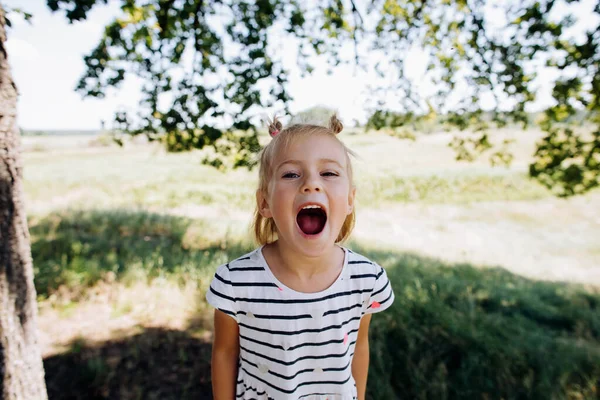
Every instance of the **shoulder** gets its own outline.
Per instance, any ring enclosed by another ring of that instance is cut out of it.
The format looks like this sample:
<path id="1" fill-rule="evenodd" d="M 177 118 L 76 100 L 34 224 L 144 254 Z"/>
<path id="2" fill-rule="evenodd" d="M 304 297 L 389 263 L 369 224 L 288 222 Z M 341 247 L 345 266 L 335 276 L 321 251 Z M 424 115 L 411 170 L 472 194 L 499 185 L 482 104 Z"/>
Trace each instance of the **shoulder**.
<path id="1" fill-rule="evenodd" d="M 376 278 L 382 274 L 383 268 L 378 264 L 374 261 L 359 253 L 353 251 L 349 249 L 346 249 L 348 253 L 348 268 L 352 274 L 374 274 Z"/>
<path id="2" fill-rule="evenodd" d="M 258 253 L 258 248 L 252 251 L 217 267 L 211 283 L 211 288 L 215 290 L 219 288 L 232 294 L 235 289 L 240 287 L 247 286 L 247 282 L 255 280 L 260 273 L 265 271 L 264 265 L 260 260 Z"/>
<path id="3" fill-rule="evenodd" d="M 214 276 L 206 293 L 206 298 L 209 304 L 237 319 L 237 301 L 249 296 L 248 291 L 265 285 L 260 283 L 262 275 L 255 273 L 260 270 L 265 271 L 257 254 L 257 250 L 250 252 L 217 267 Z"/>
<path id="4" fill-rule="evenodd" d="M 259 249 L 255 249 L 255 250 L 240 256 L 224 264 L 219 265 L 216 270 L 216 275 L 225 276 L 223 275 L 232 276 L 244 276 L 246 273 L 255 271 L 264 270 L 264 267 L 259 259 L 258 253 Z"/>
<path id="5" fill-rule="evenodd" d="M 363 288 L 369 290 L 369 299 L 366 308 L 363 310 L 364 314 L 369 314 L 379 312 L 388 308 L 394 302 L 394 293 L 386 272 L 379 264 L 358 253 L 348 250 L 348 265 L 350 272 L 350 278 L 351 282 L 358 282 L 353 285 L 359 285 Z"/>
<path id="6" fill-rule="evenodd" d="M 363 255 L 346 248 L 347 252 L 347 259 L 346 272 L 344 273 L 344 277 L 348 290 L 357 290 L 366 293 L 371 293 L 374 289 L 380 279 L 385 273 L 382 267 L 374 261 Z"/>

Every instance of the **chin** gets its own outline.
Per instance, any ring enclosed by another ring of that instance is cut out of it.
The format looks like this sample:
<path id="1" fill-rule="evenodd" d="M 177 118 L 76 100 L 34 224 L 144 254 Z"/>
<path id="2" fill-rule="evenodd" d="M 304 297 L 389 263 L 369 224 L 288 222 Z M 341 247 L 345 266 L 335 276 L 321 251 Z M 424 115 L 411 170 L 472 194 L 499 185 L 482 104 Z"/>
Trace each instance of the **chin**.
<path id="1" fill-rule="evenodd" d="M 332 248 L 335 244 L 335 239 L 338 236 L 333 237 L 327 225 L 320 233 L 313 235 L 306 235 L 300 228 L 296 226 L 296 233 L 294 236 L 293 244 L 299 251 L 308 256 L 321 256 Z"/>

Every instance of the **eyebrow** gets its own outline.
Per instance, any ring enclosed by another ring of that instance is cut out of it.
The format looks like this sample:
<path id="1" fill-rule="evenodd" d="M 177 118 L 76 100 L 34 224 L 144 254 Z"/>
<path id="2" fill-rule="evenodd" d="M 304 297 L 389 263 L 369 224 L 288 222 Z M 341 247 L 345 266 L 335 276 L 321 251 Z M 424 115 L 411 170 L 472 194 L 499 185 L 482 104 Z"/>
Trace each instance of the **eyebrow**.
<path id="1" fill-rule="evenodd" d="M 282 165 L 287 164 L 303 164 L 303 162 L 299 160 L 286 160 L 278 165 L 276 169 L 277 171 Z M 318 162 L 323 163 L 333 163 L 337 164 L 340 168 L 344 167 L 337 161 L 333 159 L 323 158 L 322 158 L 318 160 Z"/>

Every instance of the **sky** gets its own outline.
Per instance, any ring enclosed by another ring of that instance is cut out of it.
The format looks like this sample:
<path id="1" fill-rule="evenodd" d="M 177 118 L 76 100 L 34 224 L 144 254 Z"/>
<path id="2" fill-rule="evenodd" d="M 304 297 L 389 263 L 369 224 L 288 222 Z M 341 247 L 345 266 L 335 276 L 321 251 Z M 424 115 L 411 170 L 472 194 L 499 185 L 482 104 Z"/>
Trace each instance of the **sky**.
<path id="1" fill-rule="evenodd" d="M 121 89 L 109 91 L 104 99 L 85 98 L 75 91 L 76 84 L 84 71 L 83 57 L 88 54 L 98 42 L 107 23 L 114 18 L 119 10 L 115 1 L 96 7 L 85 21 L 69 24 L 62 13 L 50 13 L 45 0 L 1 0 L 3 5 L 10 7 L 19 7 L 32 14 L 31 24 L 18 17 L 12 17 L 13 27 L 8 30 L 7 49 L 14 79 L 19 90 L 18 111 L 19 126 L 26 130 L 96 130 L 101 128 L 101 121 L 112 121 L 116 110 L 121 107 L 134 110 L 139 101 L 140 80 L 128 79 Z M 327 75 L 325 66 L 320 65 L 311 76 L 301 77 L 298 71 L 293 70 L 289 77 L 288 91 L 294 99 L 290 105 L 291 112 L 295 113 L 317 105 L 323 105 L 337 110 L 343 121 L 351 123 L 355 120 L 365 122 L 368 117 L 367 104 L 368 98 L 367 85 L 375 79 L 374 75 L 349 66 L 336 67 L 331 75 Z M 418 84 L 422 80 L 426 60 L 421 52 L 414 48 L 406 72 Z M 293 46 L 284 46 L 284 62 L 293 63 L 296 51 Z M 272 109 L 264 112 L 271 115 L 279 110 Z M 432 89 L 421 85 L 421 90 L 428 91 Z"/>

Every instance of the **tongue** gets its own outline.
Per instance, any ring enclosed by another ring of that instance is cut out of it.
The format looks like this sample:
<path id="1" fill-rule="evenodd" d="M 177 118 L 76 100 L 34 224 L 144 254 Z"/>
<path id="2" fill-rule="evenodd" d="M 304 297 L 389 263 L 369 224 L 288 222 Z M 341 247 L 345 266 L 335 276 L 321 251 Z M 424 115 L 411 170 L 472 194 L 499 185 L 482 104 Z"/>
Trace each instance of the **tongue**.
<path id="1" fill-rule="evenodd" d="M 299 214 L 297 218 L 297 221 L 300 228 L 305 234 L 316 234 L 320 232 L 323 228 L 323 217 L 320 213 L 308 212 L 304 211 Z"/>

